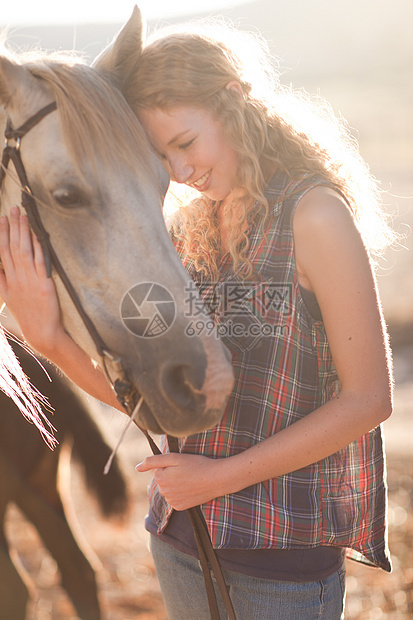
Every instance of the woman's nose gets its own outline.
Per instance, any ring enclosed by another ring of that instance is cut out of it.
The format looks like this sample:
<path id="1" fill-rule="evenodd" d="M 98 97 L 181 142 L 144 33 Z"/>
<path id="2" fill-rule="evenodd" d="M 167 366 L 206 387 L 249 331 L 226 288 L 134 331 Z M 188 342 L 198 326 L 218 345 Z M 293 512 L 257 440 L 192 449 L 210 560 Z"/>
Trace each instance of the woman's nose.
<path id="1" fill-rule="evenodd" d="M 168 158 L 168 162 L 171 176 L 174 181 L 178 183 L 184 183 L 192 176 L 194 169 L 190 164 L 189 165 L 183 157 L 176 156 Z"/>

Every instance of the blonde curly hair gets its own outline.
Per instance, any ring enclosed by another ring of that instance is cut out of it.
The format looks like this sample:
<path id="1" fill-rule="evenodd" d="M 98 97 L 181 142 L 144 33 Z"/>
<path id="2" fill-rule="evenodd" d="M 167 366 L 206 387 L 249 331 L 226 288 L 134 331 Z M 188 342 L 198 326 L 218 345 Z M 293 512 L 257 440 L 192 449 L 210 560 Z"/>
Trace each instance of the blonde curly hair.
<path id="1" fill-rule="evenodd" d="M 225 205 L 224 218 L 231 222 L 230 248 L 234 269 L 250 276 L 252 268 L 247 258 L 248 246 L 247 221 L 250 214 L 258 209 L 267 211 L 268 206 L 264 194 L 266 183 L 275 170 L 282 170 L 292 178 L 301 174 L 317 174 L 336 187 L 346 197 L 370 252 L 380 251 L 388 244 L 392 234 L 380 205 L 378 186 L 358 151 L 358 147 L 343 121 L 335 117 L 331 108 L 324 100 L 312 98 L 304 92 L 281 85 L 279 74 L 265 44 L 259 37 L 239 31 L 226 24 L 204 23 L 160 30 L 146 41 L 133 82 L 129 86 L 128 101 L 137 115 L 142 108 L 167 110 L 179 106 L 201 106 L 222 122 L 226 138 L 239 156 L 238 189 L 243 192 L 233 192 L 238 209 L 231 209 L 231 198 Z M 193 260 L 196 268 L 209 276 L 217 276 L 220 251 L 220 236 L 217 213 L 220 206 L 202 195 L 177 210 L 174 220 L 174 234 L 184 239 L 185 254 Z M 234 89 L 226 88 L 230 81 L 236 81 L 242 89 L 243 98 Z"/>

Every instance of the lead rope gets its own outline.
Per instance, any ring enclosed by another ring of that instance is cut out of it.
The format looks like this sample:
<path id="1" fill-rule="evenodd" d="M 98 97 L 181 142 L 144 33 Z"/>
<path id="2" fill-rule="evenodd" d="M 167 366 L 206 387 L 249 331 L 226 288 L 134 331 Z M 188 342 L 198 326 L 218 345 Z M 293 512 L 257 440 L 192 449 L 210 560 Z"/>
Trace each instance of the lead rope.
<path id="1" fill-rule="evenodd" d="M 9 161 L 12 160 L 22 186 L 22 205 L 28 215 L 30 226 L 38 238 L 45 256 L 47 274 L 50 278 L 52 265 L 58 274 L 74 304 L 102 359 L 105 375 L 115 391 L 121 404 L 130 417 L 121 435 L 104 468 L 104 474 L 108 473 L 119 446 L 130 426 L 136 418 L 144 399 L 141 396 L 136 406 L 132 407 L 131 400 L 132 385 L 127 381 L 119 360 L 111 356 L 90 318 L 84 309 L 71 283 L 56 254 L 41 220 L 27 177 L 20 153 L 21 138 L 47 115 L 58 107 L 54 101 L 43 108 L 15 131 L 8 120 L 5 135 L 6 141 L 0 168 L 0 189 L 4 180 Z M 193 528 L 206 588 L 211 620 L 221 620 L 215 590 L 212 579 L 211 572 L 213 573 L 224 601 L 230 620 L 237 620 L 219 561 L 214 550 L 204 517 L 199 506 L 186 510 Z M 118 367 L 120 379 L 112 380 L 106 366 L 107 358 Z M 145 436 L 154 455 L 162 453 L 147 431 L 139 427 Z M 174 437 L 167 436 L 168 444 L 170 452 L 179 452 L 178 440 Z M 16 140 L 16 146 L 8 146 L 9 139 Z"/>
<path id="2" fill-rule="evenodd" d="M 215 578 L 220 591 L 230 620 L 236 620 L 236 616 L 222 570 L 211 540 L 205 519 L 199 505 L 186 510 L 192 526 L 197 547 L 206 590 L 211 620 L 221 620 L 218 605 L 215 588 L 212 580 L 211 571 Z M 143 397 L 141 397 L 125 426 L 116 445 L 113 450 L 104 468 L 104 475 L 108 474 L 114 458 L 121 443 L 125 436 L 127 431 L 134 420 L 143 402 Z M 146 438 L 154 455 L 161 455 L 162 453 L 148 432 L 137 425 Z M 179 453 L 179 445 L 177 437 L 167 436 L 168 447 L 171 453 Z M 125 411 L 129 409 L 128 404 L 123 404 Z"/>
<path id="3" fill-rule="evenodd" d="M 211 620 L 221 620 L 214 585 L 212 580 L 211 571 L 215 578 L 221 594 L 230 620 L 236 620 L 236 616 L 222 570 L 210 537 L 204 516 L 199 505 L 186 510 L 192 525 L 197 546 L 202 570 L 207 594 Z M 176 437 L 167 436 L 168 445 L 170 452 L 179 452 L 179 444 Z"/>

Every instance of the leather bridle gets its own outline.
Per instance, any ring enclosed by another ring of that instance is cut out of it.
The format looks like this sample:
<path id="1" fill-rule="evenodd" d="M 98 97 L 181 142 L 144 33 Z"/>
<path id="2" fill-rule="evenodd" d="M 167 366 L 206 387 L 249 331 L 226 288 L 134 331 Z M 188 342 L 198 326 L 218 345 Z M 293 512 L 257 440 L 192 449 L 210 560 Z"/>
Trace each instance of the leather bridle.
<path id="1" fill-rule="evenodd" d="M 58 109 L 55 101 L 40 110 L 17 129 L 13 128 L 10 119 L 6 120 L 5 141 L 0 170 L 0 192 L 9 163 L 13 163 L 21 185 L 21 204 L 27 215 L 31 229 L 41 245 L 45 259 L 47 274 L 50 278 L 53 267 L 64 286 L 84 324 L 102 361 L 102 367 L 108 380 L 125 410 L 132 419 L 141 400 L 135 408 L 134 401 L 137 391 L 128 378 L 120 358 L 112 354 L 104 342 L 82 304 L 53 247 L 50 237 L 43 224 L 27 176 L 20 150 L 22 138 L 46 116 Z M 235 614 L 222 571 L 210 538 L 204 517 L 199 506 L 187 510 L 194 532 L 207 592 L 211 620 L 220 620 L 217 600 L 211 575 L 212 571 L 221 592 L 230 620 L 236 620 Z M 168 436 L 169 452 L 179 452 L 178 440 L 174 437 Z M 154 454 L 162 454 L 147 431 L 141 428 L 147 439 Z"/>

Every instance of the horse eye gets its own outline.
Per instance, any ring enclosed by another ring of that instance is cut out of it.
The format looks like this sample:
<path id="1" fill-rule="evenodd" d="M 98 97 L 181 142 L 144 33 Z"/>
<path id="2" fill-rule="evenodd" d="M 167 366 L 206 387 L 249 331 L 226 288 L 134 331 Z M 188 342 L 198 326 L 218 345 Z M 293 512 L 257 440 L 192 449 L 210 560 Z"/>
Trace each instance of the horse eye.
<path id="1" fill-rule="evenodd" d="M 74 186 L 66 186 L 56 189 L 52 194 L 54 199 L 60 206 L 68 208 L 69 207 L 81 207 L 86 205 L 88 201 L 86 196 L 83 191 L 78 188 Z"/>

